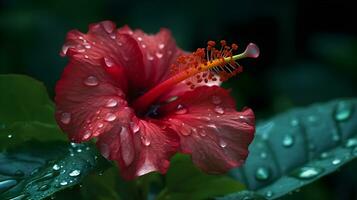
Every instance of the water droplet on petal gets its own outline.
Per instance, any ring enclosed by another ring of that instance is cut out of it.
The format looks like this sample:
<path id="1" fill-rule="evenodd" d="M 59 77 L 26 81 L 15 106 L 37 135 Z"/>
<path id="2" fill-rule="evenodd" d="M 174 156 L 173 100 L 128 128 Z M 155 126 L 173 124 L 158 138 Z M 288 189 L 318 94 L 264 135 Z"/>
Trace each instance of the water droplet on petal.
<path id="1" fill-rule="evenodd" d="M 98 128 L 101 128 L 105 125 L 102 123 L 98 123 L 97 127 L 98 125 Z"/>
<path id="2" fill-rule="evenodd" d="M 115 120 L 116 119 L 116 115 L 112 113 L 108 113 L 105 118 L 106 121 L 111 122 Z"/>
<path id="3" fill-rule="evenodd" d="M 122 158 L 126 166 L 128 166 L 133 162 L 135 155 L 135 151 L 133 146 L 134 146 L 129 132 L 127 128 L 123 126 L 120 132 L 120 144 L 122 149 L 124 149 L 121 152 Z"/>
<path id="4" fill-rule="evenodd" d="M 67 45 L 66 44 L 62 46 L 62 56 L 66 55 L 67 52 L 69 48 L 73 47 L 69 45 Z"/>
<path id="5" fill-rule="evenodd" d="M 143 144 L 143 145 L 148 146 L 150 146 L 151 142 L 149 138 L 145 136 L 141 136 L 141 140 Z"/>
<path id="6" fill-rule="evenodd" d="M 165 45 L 166 44 L 160 43 L 158 46 L 159 49 L 164 49 Z"/>
<path id="7" fill-rule="evenodd" d="M 294 142 L 294 140 L 293 136 L 288 134 L 289 135 L 285 135 L 283 139 L 283 143 L 282 143 L 284 147 L 289 147 L 293 146 Z"/>
<path id="8" fill-rule="evenodd" d="M 66 112 L 65 112 L 61 114 L 61 117 L 60 121 L 64 124 L 69 124 L 71 120 L 71 114 Z"/>
<path id="9" fill-rule="evenodd" d="M 218 131 L 218 129 L 216 125 L 212 124 L 209 124 L 206 126 L 214 129 L 217 131 Z"/>
<path id="10" fill-rule="evenodd" d="M 84 56 L 87 60 L 89 57 L 88 55 L 84 55 Z"/>
<path id="11" fill-rule="evenodd" d="M 68 184 L 68 182 L 67 181 L 63 181 L 59 183 L 61 184 L 59 185 L 64 186 Z"/>
<path id="12" fill-rule="evenodd" d="M 110 22 L 104 22 L 102 23 L 101 23 L 103 27 L 107 33 L 112 33 L 114 29 L 114 27 L 112 23 Z"/>
<path id="13" fill-rule="evenodd" d="M 346 145 L 344 146 L 348 148 L 357 146 L 357 138 L 351 138 L 347 140 L 345 144 Z"/>
<path id="14" fill-rule="evenodd" d="M 110 37 L 111 39 L 115 40 L 116 38 L 116 34 L 111 34 Z"/>
<path id="15" fill-rule="evenodd" d="M 83 139 L 86 140 L 91 137 L 92 133 L 90 130 L 87 130 L 84 132 Z"/>
<path id="16" fill-rule="evenodd" d="M 228 145 L 227 144 L 224 140 L 220 140 L 219 143 L 219 145 L 223 148 L 224 148 Z"/>
<path id="17" fill-rule="evenodd" d="M 70 175 L 68 176 L 74 177 L 79 176 L 81 172 L 79 171 L 81 170 L 74 170 L 68 174 Z"/>
<path id="18" fill-rule="evenodd" d="M 0 193 L 1 193 L 9 189 L 17 184 L 17 181 L 14 179 L 9 179 L 5 180 L 0 180 Z"/>
<path id="19" fill-rule="evenodd" d="M 224 114 L 224 109 L 220 106 L 217 105 L 214 109 L 215 112 L 219 114 Z"/>
<path id="20" fill-rule="evenodd" d="M 192 130 L 191 129 L 191 128 L 186 127 L 184 123 L 182 123 L 181 130 L 182 135 L 187 136 L 191 135 Z"/>
<path id="21" fill-rule="evenodd" d="M 85 85 L 90 86 L 97 86 L 99 84 L 98 79 L 94 76 L 89 76 L 85 79 L 84 83 Z"/>
<path id="22" fill-rule="evenodd" d="M 159 57 L 159 59 L 163 57 L 163 54 L 158 52 L 155 53 L 157 54 L 155 54 L 158 59 Z"/>
<path id="23" fill-rule="evenodd" d="M 323 172 L 323 169 L 318 167 L 306 166 L 301 168 L 297 170 L 296 170 L 292 173 L 292 177 L 293 176 L 300 179 L 309 179 L 313 178 L 317 176 Z"/>
<path id="24" fill-rule="evenodd" d="M 144 44 L 141 45 L 142 48 L 146 48 L 146 45 Z"/>
<path id="25" fill-rule="evenodd" d="M 222 103 L 222 101 L 220 97 L 218 96 L 214 96 L 216 95 L 212 96 L 212 103 L 216 105 L 218 105 Z"/>
<path id="26" fill-rule="evenodd" d="M 201 129 L 198 131 L 201 136 L 204 137 L 207 135 L 206 131 L 203 129 Z"/>
<path id="27" fill-rule="evenodd" d="M 177 105 L 177 107 L 175 113 L 178 114 L 186 114 L 187 113 L 187 109 L 182 105 L 181 104 Z"/>
<path id="28" fill-rule="evenodd" d="M 115 107 L 117 106 L 118 102 L 114 99 L 109 99 L 106 104 L 106 107 L 110 108 Z"/>
<path id="29" fill-rule="evenodd" d="M 335 165 L 337 165 L 341 163 L 341 160 L 337 158 L 336 157 L 333 161 L 332 159 L 332 164 Z"/>
<path id="30" fill-rule="evenodd" d="M 268 180 L 270 176 L 270 172 L 267 168 L 263 167 L 260 167 L 256 170 L 255 177 L 258 181 L 264 181 Z"/>
<path id="31" fill-rule="evenodd" d="M 135 133 L 139 132 L 140 128 L 140 126 L 136 123 L 132 122 L 130 123 L 131 129 L 134 133 Z"/>
<path id="32" fill-rule="evenodd" d="M 353 111 L 353 107 L 351 103 L 342 101 L 337 104 L 335 112 L 335 120 L 340 121 L 344 121 L 348 119 L 351 115 Z"/>
<path id="33" fill-rule="evenodd" d="M 105 57 L 104 60 L 107 67 L 112 67 L 114 65 L 114 61 L 110 58 L 109 57 Z"/>
<path id="34" fill-rule="evenodd" d="M 155 58 L 151 55 L 149 54 L 148 53 L 147 58 L 149 61 L 153 61 L 154 59 Z"/>

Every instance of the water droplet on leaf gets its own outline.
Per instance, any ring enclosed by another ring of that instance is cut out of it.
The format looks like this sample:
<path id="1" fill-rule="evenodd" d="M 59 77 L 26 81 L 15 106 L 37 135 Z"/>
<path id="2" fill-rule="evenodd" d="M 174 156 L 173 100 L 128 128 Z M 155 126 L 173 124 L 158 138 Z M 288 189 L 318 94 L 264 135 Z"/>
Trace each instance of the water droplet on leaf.
<path id="1" fill-rule="evenodd" d="M 341 159 L 337 158 L 336 158 L 332 160 L 332 164 L 335 165 L 337 165 L 341 163 Z"/>
<path id="2" fill-rule="evenodd" d="M 294 140 L 293 136 L 288 134 L 289 135 L 285 135 L 283 139 L 283 143 L 282 143 L 284 147 L 289 147 L 293 146 L 294 142 Z"/>
<path id="3" fill-rule="evenodd" d="M 313 178 L 317 176 L 323 172 L 323 169 L 318 167 L 306 166 L 307 167 L 303 167 L 293 172 L 292 176 L 293 176 L 300 179 L 309 179 Z"/>
<path id="4" fill-rule="evenodd" d="M 273 192 L 269 190 L 269 191 L 266 192 L 265 195 L 268 199 L 269 198 L 273 196 Z"/>
<path id="5" fill-rule="evenodd" d="M 348 119 L 351 115 L 353 111 L 353 107 L 351 103 L 342 101 L 337 104 L 335 112 L 335 119 L 338 121 L 344 121 Z"/>
<path id="6" fill-rule="evenodd" d="M 260 167 L 256 170 L 255 177 L 258 181 L 263 181 L 268 180 L 270 176 L 270 172 L 267 168 L 263 167 Z"/>
<path id="7" fill-rule="evenodd" d="M 59 183 L 61 184 L 59 185 L 64 186 L 68 184 L 68 182 L 67 181 L 63 181 Z"/>
<path id="8" fill-rule="evenodd" d="M 74 170 L 68 174 L 70 175 L 68 176 L 74 177 L 79 176 L 81 172 L 79 171 L 81 170 Z"/>
<path id="9" fill-rule="evenodd" d="M 357 146 L 357 138 L 351 138 L 347 140 L 345 144 L 346 145 L 344 146 L 348 148 Z"/>
<path id="10" fill-rule="evenodd" d="M 54 164 L 56 165 L 53 165 L 52 169 L 57 171 L 58 169 L 59 171 L 60 167 L 58 164 Z"/>

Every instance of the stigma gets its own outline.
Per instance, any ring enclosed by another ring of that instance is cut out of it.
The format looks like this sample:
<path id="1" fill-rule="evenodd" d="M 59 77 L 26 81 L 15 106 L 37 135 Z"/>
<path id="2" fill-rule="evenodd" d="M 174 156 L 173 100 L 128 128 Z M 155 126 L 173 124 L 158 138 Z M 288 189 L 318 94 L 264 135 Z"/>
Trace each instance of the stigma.
<path id="1" fill-rule="evenodd" d="M 218 48 L 215 41 L 207 41 L 207 48 L 200 48 L 191 54 L 179 56 L 174 64 L 170 65 L 170 71 L 171 77 L 157 85 L 141 96 L 133 102 L 133 106 L 136 111 L 146 112 L 144 111 L 161 96 L 169 91 L 175 85 L 184 81 L 191 89 L 195 88 L 197 84 L 204 82 L 208 84 L 211 81 L 225 81 L 243 71 L 243 67 L 237 61 L 244 58 L 257 58 L 259 55 L 259 48 L 253 43 L 248 44 L 246 48 L 242 53 L 236 54 L 239 46 L 235 44 L 227 45 L 226 40 L 221 40 Z"/>

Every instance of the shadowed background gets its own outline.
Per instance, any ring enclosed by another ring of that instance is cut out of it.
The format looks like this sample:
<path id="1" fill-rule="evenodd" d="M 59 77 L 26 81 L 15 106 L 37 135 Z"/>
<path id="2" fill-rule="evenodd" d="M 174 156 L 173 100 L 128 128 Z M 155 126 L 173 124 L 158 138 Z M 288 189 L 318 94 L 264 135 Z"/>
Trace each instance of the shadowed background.
<path id="1" fill-rule="evenodd" d="M 227 1 L 223 2 L 210 0 L 191 2 L 181 1 L 176 3 L 169 1 L 108 1 L 94 0 L 89 2 L 84 0 L 68 1 L 54 1 L 0 0 L 0 73 L 19 73 L 29 75 L 45 83 L 50 94 L 54 95 L 53 89 L 67 61 L 58 55 L 66 34 L 70 30 L 76 28 L 83 32 L 87 31 L 88 24 L 104 20 L 112 20 L 119 26 L 127 24 L 133 28 L 139 28 L 150 33 L 155 33 L 162 27 L 170 28 L 180 47 L 188 51 L 192 51 L 199 47 L 205 47 L 207 41 L 225 39 L 230 42 L 237 42 L 241 50 L 250 42 L 257 43 L 261 50 L 261 56 L 256 60 L 245 60 L 241 62 L 245 68 L 245 72 L 225 83 L 224 87 L 231 88 L 239 108 L 246 106 L 252 107 L 256 112 L 258 121 L 296 106 L 304 106 L 316 102 L 322 102 L 341 97 L 357 97 L 357 33 L 355 29 L 357 17 L 353 6 L 344 1 L 291 1 L 277 0 Z M 342 171 L 326 177 L 285 198 L 290 199 L 356 199 L 356 161 L 344 167 Z"/>

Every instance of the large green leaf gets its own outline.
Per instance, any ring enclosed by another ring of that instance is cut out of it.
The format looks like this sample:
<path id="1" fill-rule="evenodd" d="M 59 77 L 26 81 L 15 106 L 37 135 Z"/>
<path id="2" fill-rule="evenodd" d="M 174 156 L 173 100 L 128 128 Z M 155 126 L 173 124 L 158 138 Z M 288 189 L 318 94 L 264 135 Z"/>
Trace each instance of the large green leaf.
<path id="1" fill-rule="evenodd" d="M 58 140 L 65 140 L 66 138 L 57 125 L 54 118 L 54 106 L 47 94 L 46 89 L 43 84 L 27 76 L 21 75 L 0 75 L 0 93 L 1 91 L 0 100 L 0 150 L 4 150 L 6 147 L 17 145 L 34 138 L 41 141 Z"/>
<path id="2" fill-rule="evenodd" d="M 221 199 L 243 199 L 253 195 L 258 195 L 263 196 L 268 199 L 274 199 L 280 197 L 338 169 L 339 167 L 357 157 L 357 99 L 333 101 L 325 104 L 317 104 L 306 108 L 296 109 L 277 116 L 257 126 L 256 136 L 253 142 L 250 146 L 250 153 L 247 161 L 242 168 L 235 169 L 230 174 L 245 183 L 250 192 L 232 194 Z"/>
<path id="3" fill-rule="evenodd" d="M 206 199 L 221 195 L 228 194 L 235 191 L 243 190 L 244 186 L 239 182 L 227 176 L 219 175 L 209 175 L 202 172 L 197 169 L 192 163 L 191 159 L 187 156 L 181 155 L 177 155 L 172 159 L 171 166 L 168 171 L 166 175 L 166 187 L 158 196 L 157 200 L 179 200 L 183 199 L 190 200 L 195 200 Z"/>
<path id="4" fill-rule="evenodd" d="M 46 142 L 48 143 L 30 141 L 22 145 L 13 149 L 8 149 L 6 152 L 0 153 L 0 161 L 1 165 L 0 172 L 0 199 L 24 198 L 31 199 L 43 199 L 57 192 L 66 188 L 71 187 L 81 182 L 82 179 L 95 170 L 103 170 L 108 166 L 101 164 L 106 163 L 93 146 L 89 144 L 67 144 L 63 142 Z"/>

